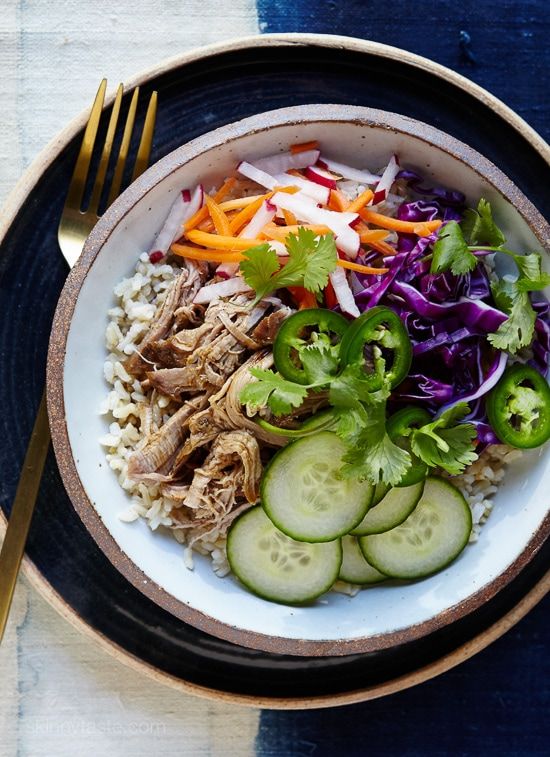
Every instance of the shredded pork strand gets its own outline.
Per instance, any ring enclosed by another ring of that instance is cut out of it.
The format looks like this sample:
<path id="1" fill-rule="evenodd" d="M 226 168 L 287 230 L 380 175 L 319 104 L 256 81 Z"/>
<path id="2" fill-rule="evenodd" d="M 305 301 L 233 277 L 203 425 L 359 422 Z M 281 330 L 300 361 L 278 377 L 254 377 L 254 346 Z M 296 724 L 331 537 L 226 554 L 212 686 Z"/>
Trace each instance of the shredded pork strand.
<path id="1" fill-rule="evenodd" d="M 156 487 L 169 505 L 171 528 L 185 532 L 185 541 L 189 546 L 205 536 L 218 537 L 224 534 L 236 515 L 257 502 L 262 468 L 262 449 L 283 446 L 286 438 L 263 430 L 241 405 L 239 397 L 244 386 L 254 380 L 249 369 L 254 366 L 269 368 L 274 364 L 269 348 L 279 325 L 293 311 L 274 297 L 251 307 L 251 296 L 246 293 L 212 301 L 206 307 L 192 303 L 196 293 L 207 280 L 204 268 L 186 264 L 172 282 L 149 329 L 124 367 L 140 384 L 148 403 L 140 407 L 139 416 L 142 439 L 128 460 L 128 479 Z M 153 411 L 154 400 L 163 396 L 170 410 L 159 420 Z"/>

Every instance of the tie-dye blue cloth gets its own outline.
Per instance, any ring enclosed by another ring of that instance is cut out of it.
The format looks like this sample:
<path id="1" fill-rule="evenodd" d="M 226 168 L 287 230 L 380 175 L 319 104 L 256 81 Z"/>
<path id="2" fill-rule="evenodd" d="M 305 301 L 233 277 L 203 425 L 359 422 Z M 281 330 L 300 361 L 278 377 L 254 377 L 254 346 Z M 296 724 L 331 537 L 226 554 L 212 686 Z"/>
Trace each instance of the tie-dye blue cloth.
<path id="1" fill-rule="evenodd" d="M 548 597 L 519 624 L 484 651 L 454 669 L 422 685 L 385 698 L 347 707 L 316 711 L 262 713 L 256 748 L 261 757 L 294 757 L 404 755 L 411 756 L 438 755 L 550 755 L 550 601 Z M 546 0 L 489 2 L 485 0 L 414 2 L 410 0 L 395 0 L 391 4 L 366 0 L 315 2 L 308 0 L 257 0 L 259 27 L 263 33 L 292 32 L 329 33 L 359 37 L 393 45 L 430 58 L 466 76 L 496 95 L 534 127 L 545 139 L 550 140 L 550 10 Z"/>

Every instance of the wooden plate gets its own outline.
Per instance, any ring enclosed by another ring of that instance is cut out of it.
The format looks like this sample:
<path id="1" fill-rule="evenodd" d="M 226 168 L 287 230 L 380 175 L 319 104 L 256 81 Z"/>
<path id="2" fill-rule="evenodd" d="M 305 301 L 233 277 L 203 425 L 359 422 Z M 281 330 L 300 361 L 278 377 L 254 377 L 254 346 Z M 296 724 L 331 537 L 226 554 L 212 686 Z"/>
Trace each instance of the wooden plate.
<path id="1" fill-rule="evenodd" d="M 516 622 L 550 587 L 550 577 L 545 573 L 550 551 L 547 543 L 526 570 L 492 601 L 474 613 L 425 639 L 390 650 L 340 658 L 294 658 L 247 650 L 203 634 L 161 610 L 125 581 L 98 550 L 75 514 L 62 487 L 55 463 L 50 455 L 30 536 L 25 570 L 42 593 L 72 621 L 120 657 L 173 685 L 207 696 L 271 707 L 318 707 L 373 698 L 411 686 L 449 668 L 478 651 Z M 342 102 L 384 108 L 428 121 L 478 149 L 507 173 L 545 215 L 550 217 L 550 200 L 543 190 L 550 178 L 550 152 L 548 146 L 518 117 L 490 95 L 453 72 L 411 54 L 370 42 L 317 35 L 279 35 L 244 40 L 200 50 L 172 61 L 129 82 L 128 90 L 139 83 L 146 94 L 154 88 L 159 91 L 160 104 L 154 160 L 203 132 L 259 111 L 291 104 L 313 102 Z M 1 376 L 6 408 L 1 446 L 6 480 L 1 506 L 8 512 L 43 382 L 47 339 L 54 307 L 66 273 L 56 242 L 57 224 L 86 113 L 66 129 L 29 170 L 16 189 L 3 216 L 0 263 L 1 305 L 11 316 L 0 325 Z"/>

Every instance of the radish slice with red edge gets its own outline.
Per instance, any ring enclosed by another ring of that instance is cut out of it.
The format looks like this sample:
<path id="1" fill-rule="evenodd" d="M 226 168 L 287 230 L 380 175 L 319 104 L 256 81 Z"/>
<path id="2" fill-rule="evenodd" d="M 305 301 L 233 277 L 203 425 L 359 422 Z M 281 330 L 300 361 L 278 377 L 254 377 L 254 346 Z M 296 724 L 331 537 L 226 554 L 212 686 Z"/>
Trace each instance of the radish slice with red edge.
<path id="1" fill-rule="evenodd" d="M 200 304 L 204 304 L 209 303 L 218 298 L 223 297 L 231 296 L 238 293 L 251 292 L 252 290 L 240 276 L 236 276 L 231 278 L 202 287 L 197 293 L 193 299 L 193 303 Z"/>
<path id="2" fill-rule="evenodd" d="M 237 172 L 260 185 L 271 190 L 273 190 L 277 185 L 276 179 L 260 168 L 245 161 L 242 161 L 237 167 Z"/>
<path id="3" fill-rule="evenodd" d="M 311 166 L 306 168 L 305 173 L 307 179 L 329 189 L 336 189 L 339 177 L 333 175 L 320 166 Z"/>
<path id="4" fill-rule="evenodd" d="M 371 173 L 367 171 L 362 170 L 322 157 L 318 160 L 318 166 L 329 170 L 337 174 L 343 178 L 367 184 L 375 184 L 381 180 L 380 176 Z"/>
<path id="5" fill-rule="evenodd" d="M 372 200 L 372 204 L 376 204 L 385 200 L 387 194 L 391 188 L 400 170 L 399 162 L 397 156 L 393 155 L 384 171 L 380 180 L 375 189 L 374 196 Z"/>
<path id="6" fill-rule="evenodd" d="M 280 186 L 296 186 L 304 194 L 311 198 L 317 203 L 325 205 L 328 204 L 330 197 L 330 189 L 312 181 L 307 180 L 300 176 L 290 175 L 292 174 L 282 173 L 275 176 Z"/>
<path id="7" fill-rule="evenodd" d="M 303 169 L 316 163 L 320 155 L 320 151 L 316 149 L 293 154 L 291 153 L 283 153 L 264 157 L 253 161 L 253 165 L 257 168 L 271 175 L 276 175 L 287 171 L 291 169 Z"/>
<path id="8" fill-rule="evenodd" d="M 292 212 L 299 220 L 314 224 L 324 225 L 331 229 L 336 239 L 337 247 L 349 257 L 355 258 L 359 252 L 360 244 L 360 237 L 350 226 L 358 217 L 357 213 L 337 212 L 319 208 L 305 197 L 278 192 L 271 198 L 271 202 L 279 208 Z"/>
<path id="9" fill-rule="evenodd" d="M 354 295 L 348 282 L 345 269 L 338 267 L 329 274 L 330 281 L 334 290 L 335 295 L 342 312 L 346 313 L 354 317 L 358 317 L 360 313 L 355 301 Z"/>
<path id="10" fill-rule="evenodd" d="M 216 270 L 216 274 L 222 278 L 228 280 L 236 276 L 237 272 L 239 269 L 239 264 L 231 262 L 232 263 L 223 263 L 217 266 Z"/>
<path id="11" fill-rule="evenodd" d="M 239 237 L 253 239 L 255 239 L 267 223 L 273 220 L 277 209 L 275 205 L 268 200 L 265 200 L 245 228 L 239 233 Z"/>
<path id="12" fill-rule="evenodd" d="M 172 243 L 181 237 L 183 233 L 183 225 L 188 220 L 202 207 L 204 199 L 204 193 L 202 185 L 199 184 L 192 193 L 187 189 L 179 192 L 171 207 L 162 227 L 148 253 L 151 262 L 158 262 L 164 258 Z"/>

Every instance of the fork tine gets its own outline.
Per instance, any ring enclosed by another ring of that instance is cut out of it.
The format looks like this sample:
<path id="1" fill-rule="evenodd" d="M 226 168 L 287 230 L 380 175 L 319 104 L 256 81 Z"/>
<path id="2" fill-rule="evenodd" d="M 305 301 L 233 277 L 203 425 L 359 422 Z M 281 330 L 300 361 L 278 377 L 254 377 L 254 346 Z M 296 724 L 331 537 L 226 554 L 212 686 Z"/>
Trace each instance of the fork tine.
<path id="1" fill-rule="evenodd" d="M 97 92 L 86 128 L 70 184 L 65 206 L 73 208 L 80 207 L 83 195 L 101 115 L 102 111 L 107 84 L 107 80 L 103 79 Z"/>
<path id="2" fill-rule="evenodd" d="M 115 169 L 107 203 L 109 207 L 119 194 L 125 166 L 129 150 L 130 144 L 135 118 L 139 93 L 139 86 L 134 91 L 128 112 L 125 126 Z"/>
<path id="3" fill-rule="evenodd" d="M 152 145 L 157 109 L 157 93 L 155 90 L 151 95 L 146 114 L 142 134 L 135 161 L 132 177 L 133 182 L 147 168 L 149 161 Z"/>
<path id="4" fill-rule="evenodd" d="M 116 130 L 117 123 L 120 111 L 124 85 L 120 84 L 117 91 L 111 114 L 99 165 L 90 200 L 88 210 L 97 214 L 112 147 Z"/>

